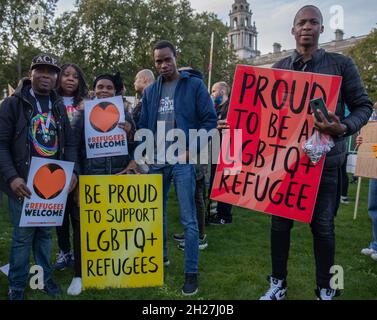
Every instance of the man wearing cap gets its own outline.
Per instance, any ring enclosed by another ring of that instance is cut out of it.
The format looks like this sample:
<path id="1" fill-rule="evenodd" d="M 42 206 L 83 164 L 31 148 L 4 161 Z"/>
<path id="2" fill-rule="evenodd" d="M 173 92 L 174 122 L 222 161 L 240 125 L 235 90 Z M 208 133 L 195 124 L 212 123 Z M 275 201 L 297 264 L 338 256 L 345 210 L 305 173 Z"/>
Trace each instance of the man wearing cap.
<path id="1" fill-rule="evenodd" d="M 52 269 L 50 263 L 50 259 L 52 243 L 52 228 L 48 227 L 23 228 L 19 227 L 23 200 L 30 197 L 31 193 L 26 184 L 28 174 L 32 157 L 55 159 L 76 162 L 77 152 L 65 107 L 62 99 L 56 94 L 54 90 L 60 69 L 56 59 L 46 54 L 41 54 L 33 58 L 30 70 L 30 78 L 23 78 L 13 96 L 6 98 L 0 106 L 0 185 L 1 189 L 8 194 L 10 216 L 13 227 L 13 233 L 10 253 L 9 286 L 9 300 L 24 300 L 24 291 L 28 283 L 30 249 L 32 248 L 36 264 L 43 268 L 44 291 L 51 296 L 60 296 L 60 290 L 51 277 Z M 77 183 L 77 178 L 74 173 L 70 186 L 70 192 Z"/>

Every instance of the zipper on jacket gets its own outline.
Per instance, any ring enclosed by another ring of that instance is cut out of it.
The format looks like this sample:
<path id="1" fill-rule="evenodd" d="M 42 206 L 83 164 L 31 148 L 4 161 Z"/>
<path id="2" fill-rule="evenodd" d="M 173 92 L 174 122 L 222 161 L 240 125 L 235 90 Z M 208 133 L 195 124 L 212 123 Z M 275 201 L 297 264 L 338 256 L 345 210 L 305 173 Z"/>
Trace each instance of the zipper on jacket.
<path id="1" fill-rule="evenodd" d="M 60 147 L 59 149 L 59 153 L 58 158 L 62 159 L 64 158 L 63 156 L 65 151 L 64 148 L 65 142 L 63 136 L 64 136 L 63 132 L 62 123 L 62 116 L 59 109 L 57 105 L 57 103 L 59 100 L 57 97 L 53 104 L 53 111 L 55 107 L 55 114 L 57 115 L 56 120 L 56 125 L 58 132 L 58 142 Z"/>
<path id="2" fill-rule="evenodd" d="M 27 130 L 27 137 L 26 141 L 27 141 L 26 145 L 28 154 L 28 159 L 26 163 L 25 164 L 28 168 L 27 172 L 28 171 L 29 172 L 30 165 L 31 159 L 31 149 L 29 137 L 30 131 L 30 125 L 32 118 L 33 113 L 34 115 L 35 109 L 34 105 L 27 100 L 23 97 L 21 96 L 22 101 L 26 102 L 26 103 L 32 108 L 28 110 L 28 116 L 29 118 L 26 126 Z"/>

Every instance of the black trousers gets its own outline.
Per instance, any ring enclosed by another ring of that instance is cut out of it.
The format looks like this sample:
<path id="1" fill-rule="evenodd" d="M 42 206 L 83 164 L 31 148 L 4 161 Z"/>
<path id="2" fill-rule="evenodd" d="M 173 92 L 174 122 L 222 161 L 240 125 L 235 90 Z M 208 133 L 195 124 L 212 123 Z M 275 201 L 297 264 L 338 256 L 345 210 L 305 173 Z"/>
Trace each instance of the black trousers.
<path id="1" fill-rule="evenodd" d="M 331 168 L 329 169 L 324 169 L 321 181 L 311 224 L 310 225 L 313 236 L 314 250 L 316 269 L 316 281 L 318 286 L 322 288 L 330 288 L 330 278 L 331 280 L 330 268 L 334 265 L 335 253 L 335 236 L 334 219 L 339 206 L 341 189 L 341 168 Z M 287 266 L 290 244 L 290 233 L 293 226 L 293 220 L 272 216 L 271 241 L 272 269 L 272 276 L 279 279 L 286 279 L 288 273 Z"/>
<path id="2" fill-rule="evenodd" d="M 232 205 L 227 203 L 219 202 L 217 202 L 217 216 L 222 219 L 226 220 L 228 222 L 232 222 Z M 216 164 L 212 164 L 211 166 L 210 185 L 210 189 L 209 194 L 210 196 L 211 192 L 215 175 L 217 166 Z"/>
<path id="3" fill-rule="evenodd" d="M 348 193 L 349 184 L 349 180 L 347 172 L 347 160 L 348 156 L 347 154 L 345 161 L 342 166 L 341 169 L 342 173 L 341 178 L 342 178 L 341 185 L 342 185 L 341 192 L 341 196 L 347 197 Z"/>
<path id="4" fill-rule="evenodd" d="M 74 200 L 74 194 L 72 191 L 68 196 L 66 209 L 62 226 L 56 228 L 58 241 L 58 245 L 61 251 L 67 253 L 71 250 L 70 235 L 70 224 L 72 225 L 73 235 L 73 245 L 74 261 L 74 265 L 75 277 L 81 277 L 81 258 L 80 219 L 80 209 L 76 204 Z"/>

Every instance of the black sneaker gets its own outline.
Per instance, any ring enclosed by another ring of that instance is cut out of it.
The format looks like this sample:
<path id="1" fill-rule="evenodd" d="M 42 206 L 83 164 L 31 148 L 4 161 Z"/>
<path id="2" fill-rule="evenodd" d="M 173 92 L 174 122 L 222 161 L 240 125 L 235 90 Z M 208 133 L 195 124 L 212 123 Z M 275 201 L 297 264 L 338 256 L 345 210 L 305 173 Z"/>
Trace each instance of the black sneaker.
<path id="1" fill-rule="evenodd" d="M 223 225 L 232 223 L 231 221 L 224 219 L 218 216 L 216 216 L 210 220 L 209 223 L 212 225 Z"/>
<path id="2" fill-rule="evenodd" d="M 204 236 L 199 237 L 199 250 L 203 250 L 207 248 L 208 246 L 208 244 L 206 234 L 202 235 Z M 185 247 L 185 241 L 182 241 L 178 244 L 178 248 L 183 251 L 184 251 Z"/>
<path id="3" fill-rule="evenodd" d="M 10 289 L 8 293 L 8 296 L 9 300 L 19 300 L 17 301 L 23 300 L 25 299 L 24 290 L 12 290 Z"/>
<path id="4" fill-rule="evenodd" d="M 185 281 L 184 285 L 182 289 L 182 294 L 185 296 L 192 296 L 198 293 L 198 274 L 196 273 L 186 273 L 185 276 Z"/>
<path id="5" fill-rule="evenodd" d="M 173 235 L 173 239 L 179 242 L 181 242 L 185 240 L 184 233 L 178 233 L 180 234 L 175 234 Z"/>
<path id="6" fill-rule="evenodd" d="M 168 258 L 166 257 L 164 257 L 163 260 L 164 267 L 166 267 L 170 265 L 170 262 Z"/>
<path id="7" fill-rule="evenodd" d="M 61 295 L 62 293 L 62 292 L 58 285 L 51 279 L 50 279 L 44 284 L 44 288 L 41 290 L 50 296 L 53 297 L 57 297 Z"/>
<path id="8" fill-rule="evenodd" d="M 68 267 L 73 267 L 74 265 L 74 257 L 72 253 L 70 252 L 65 253 L 62 251 L 61 250 L 57 256 L 56 264 L 55 265 L 55 269 L 61 271 L 65 270 Z"/>

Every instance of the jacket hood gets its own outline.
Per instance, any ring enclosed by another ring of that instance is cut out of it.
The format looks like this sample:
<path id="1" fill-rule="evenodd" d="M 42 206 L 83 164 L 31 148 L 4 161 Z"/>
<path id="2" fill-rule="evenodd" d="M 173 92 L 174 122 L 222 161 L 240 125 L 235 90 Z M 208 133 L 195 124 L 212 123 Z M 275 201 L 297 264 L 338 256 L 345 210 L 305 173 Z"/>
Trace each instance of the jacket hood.
<path id="1" fill-rule="evenodd" d="M 203 76 L 201 72 L 193 69 L 184 69 L 186 70 L 179 71 L 180 75 L 182 79 L 187 78 L 194 77 L 192 78 L 197 78 L 201 80 L 203 80 Z M 156 82 L 163 82 L 163 77 L 159 75 Z"/>
<path id="2" fill-rule="evenodd" d="M 203 78 L 203 74 L 199 71 L 194 69 L 186 69 L 183 71 L 189 75 L 189 76 L 199 78 L 201 80 L 205 79 Z"/>
<path id="3" fill-rule="evenodd" d="M 155 97 L 154 98 L 159 101 L 161 95 L 163 82 L 163 78 L 162 76 L 158 76 L 155 82 L 151 85 L 146 88 L 144 94 L 148 92 L 154 92 Z M 182 80 L 191 78 L 195 78 L 199 80 L 203 81 L 202 77 L 200 72 L 192 69 L 187 69 L 189 70 L 184 69 L 186 70 L 179 71 L 181 77 L 180 80 Z M 155 91 L 154 87 L 155 88 L 157 89 Z"/>
<path id="4" fill-rule="evenodd" d="M 21 79 L 13 95 L 17 97 L 23 98 L 25 97 L 25 93 L 26 89 L 31 87 L 31 80 L 28 78 L 26 77 Z"/>

